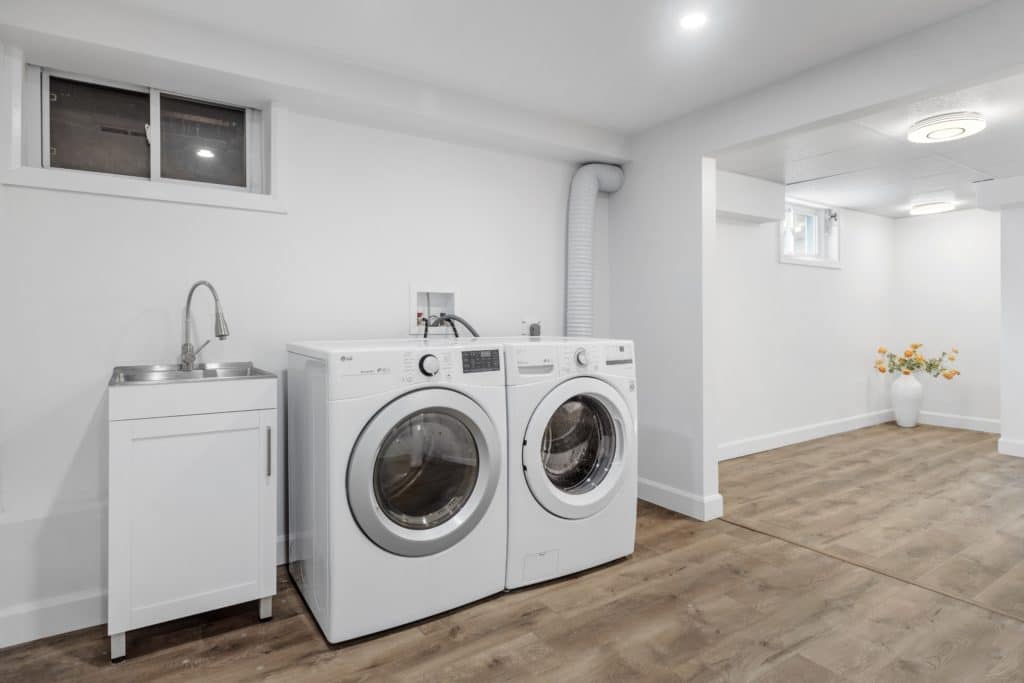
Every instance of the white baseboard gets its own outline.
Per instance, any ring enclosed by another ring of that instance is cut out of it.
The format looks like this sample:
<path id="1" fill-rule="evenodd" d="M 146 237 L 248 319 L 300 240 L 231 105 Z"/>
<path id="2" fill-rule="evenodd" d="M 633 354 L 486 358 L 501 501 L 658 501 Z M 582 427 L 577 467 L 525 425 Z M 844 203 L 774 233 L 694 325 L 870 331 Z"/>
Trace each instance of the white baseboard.
<path id="1" fill-rule="evenodd" d="M 998 451 L 1000 454 L 1024 458 L 1024 441 L 1018 440 L 1013 440 L 1005 438 L 1001 438 L 998 442 Z"/>
<path id="2" fill-rule="evenodd" d="M 107 594 L 105 590 L 97 589 L 67 594 L 16 605 L 0 610 L 0 648 L 6 647 L 76 630 L 106 623 Z M 276 541 L 277 565 L 285 564 L 287 555 L 287 535 L 281 534 Z"/>
<path id="3" fill-rule="evenodd" d="M 0 648 L 26 642 L 83 628 L 99 625 L 106 622 L 106 592 L 102 590 L 77 592 L 8 607 L 0 611 Z"/>
<path id="4" fill-rule="evenodd" d="M 810 425 L 720 444 L 718 450 L 719 461 L 745 456 L 858 429 L 885 423 L 894 419 L 891 409 L 874 412 Z"/>
<path id="5" fill-rule="evenodd" d="M 723 516 L 723 500 L 720 494 L 703 497 L 656 482 L 641 478 L 638 482 L 638 497 L 643 500 L 659 506 L 702 521 L 709 521 Z"/>
<path id="6" fill-rule="evenodd" d="M 1000 420 L 996 419 L 966 416 L 926 411 L 922 411 L 918 419 L 921 424 L 970 430 L 989 433 L 1001 433 Z"/>

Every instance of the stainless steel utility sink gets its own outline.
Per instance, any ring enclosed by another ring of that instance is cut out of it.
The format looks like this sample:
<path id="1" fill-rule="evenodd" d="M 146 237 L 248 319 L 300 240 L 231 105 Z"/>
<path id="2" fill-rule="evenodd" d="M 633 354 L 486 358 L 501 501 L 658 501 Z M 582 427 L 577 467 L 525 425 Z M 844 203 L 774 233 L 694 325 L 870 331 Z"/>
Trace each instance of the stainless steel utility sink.
<path id="1" fill-rule="evenodd" d="M 224 362 L 222 363 L 200 363 L 195 365 L 193 370 L 184 370 L 178 365 L 157 365 L 123 366 L 114 368 L 109 385 L 172 383 L 274 377 L 273 373 L 257 368 L 250 362 Z"/>

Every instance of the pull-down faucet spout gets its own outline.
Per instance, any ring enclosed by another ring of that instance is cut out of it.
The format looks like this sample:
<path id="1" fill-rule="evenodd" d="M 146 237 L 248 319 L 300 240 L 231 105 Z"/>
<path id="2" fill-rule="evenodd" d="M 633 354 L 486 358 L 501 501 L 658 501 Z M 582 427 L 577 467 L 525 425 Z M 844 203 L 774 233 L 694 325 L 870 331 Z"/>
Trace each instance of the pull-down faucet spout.
<path id="1" fill-rule="evenodd" d="M 181 369 L 189 371 L 193 370 L 197 356 L 211 340 L 206 340 L 198 349 L 194 349 L 191 340 L 191 305 L 194 292 L 200 286 L 206 286 L 213 296 L 215 304 L 215 324 L 214 331 L 217 338 L 223 340 L 229 336 L 229 331 L 217 291 L 209 281 L 201 280 L 193 284 L 188 294 L 186 304 L 184 340 L 181 350 Z"/>

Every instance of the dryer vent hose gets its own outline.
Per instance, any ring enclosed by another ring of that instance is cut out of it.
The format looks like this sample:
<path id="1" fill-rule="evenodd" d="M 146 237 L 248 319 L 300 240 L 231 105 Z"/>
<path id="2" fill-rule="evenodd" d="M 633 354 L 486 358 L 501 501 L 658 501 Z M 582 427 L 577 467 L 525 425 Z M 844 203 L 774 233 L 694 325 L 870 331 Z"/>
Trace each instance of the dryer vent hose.
<path id="1" fill-rule="evenodd" d="M 598 192 L 614 193 L 622 187 L 624 180 L 624 173 L 621 167 L 607 164 L 593 163 L 581 166 L 574 175 L 569 193 L 567 241 L 566 299 L 565 329 L 567 336 L 593 336 L 593 234 Z"/>

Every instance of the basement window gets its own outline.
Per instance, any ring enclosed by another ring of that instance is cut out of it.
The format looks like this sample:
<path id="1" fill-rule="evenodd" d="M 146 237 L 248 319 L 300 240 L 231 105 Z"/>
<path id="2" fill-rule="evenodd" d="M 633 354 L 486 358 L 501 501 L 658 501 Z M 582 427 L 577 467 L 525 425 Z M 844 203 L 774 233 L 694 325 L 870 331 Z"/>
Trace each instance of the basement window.
<path id="1" fill-rule="evenodd" d="M 779 228 L 779 261 L 784 264 L 801 265 L 834 268 L 840 267 L 839 237 L 840 233 L 840 213 L 835 209 L 792 201 L 788 201 L 785 206 L 785 214 Z"/>
<path id="2" fill-rule="evenodd" d="M 37 132 L 38 154 L 26 140 L 24 165 L 147 179 L 154 182 L 168 182 L 256 193 L 264 193 L 263 158 L 263 116 L 260 110 L 199 99 L 146 87 L 117 83 L 30 66 L 26 68 L 25 102 L 37 87 L 41 103 L 37 122 L 26 121 L 25 130 Z"/>
<path id="3" fill-rule="evenodd" d="M 148 136 L 150 106 L 148 92 L 121 89 L 51 76 L 48 89 L 49 125 L 48 163 L 51 167 L 145 177 L 150 177 L 150 162 Z"/>

